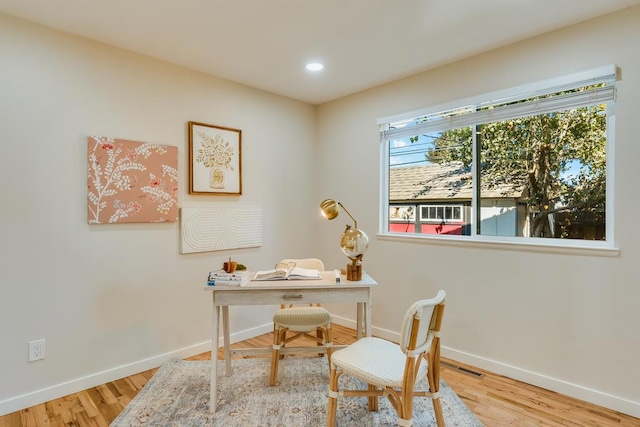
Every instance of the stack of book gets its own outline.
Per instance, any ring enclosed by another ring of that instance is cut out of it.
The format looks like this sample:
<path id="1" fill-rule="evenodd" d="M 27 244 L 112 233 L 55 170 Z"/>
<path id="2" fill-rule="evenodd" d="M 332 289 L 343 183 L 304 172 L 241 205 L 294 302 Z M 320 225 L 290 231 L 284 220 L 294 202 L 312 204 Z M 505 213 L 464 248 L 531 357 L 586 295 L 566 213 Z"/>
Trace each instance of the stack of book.
<path id="1" fill-rule="evenodd" d="M 228 273 L 223 270 L 218 270 L 210 272 L 207 281 L 207 286 L 241 286 L 249 280 L 249 276 L 243 272 Z"/>

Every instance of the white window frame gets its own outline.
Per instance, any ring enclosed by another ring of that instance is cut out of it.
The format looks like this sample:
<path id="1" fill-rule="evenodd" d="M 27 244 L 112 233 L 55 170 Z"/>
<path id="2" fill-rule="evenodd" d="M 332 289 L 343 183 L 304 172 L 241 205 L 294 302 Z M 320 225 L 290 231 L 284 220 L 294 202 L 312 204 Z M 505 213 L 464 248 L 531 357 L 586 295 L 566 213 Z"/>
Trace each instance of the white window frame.
<path id="1" fill-rule="evenodd" d="M 607 255 L 617 255 L 620 251 L 615 245 L 614 227 L 615 209 L 614 199 L 615 139 L 615 91 L 614 100 L 608 104 L 607 114 L 606 179 L 606 241 L 525 237 L 491 236 L 477 234 L 473 225 L 470 236 L 435 235 L 431 234 L 407 234 L 388 232 L 389 218 L 389 139 L 381 137 L 380 144 L 380 200 L 379 229 L 378 236 L 384 239 L 399 240 L 419 240 L 428 243 L 472 245 L 512 248 L 548 252 L 548 251 Z M 575 87 L 575 83 L 601 79 L 605 76 L 612 76 L 616 81 L 618 73 L 616 65 L 612 64 L 556 78 L 550 79 L 430 107 L 401 114 L 380 118 L 376 122 L 382 129 L 387 124 L 457 109 L 467 106 L 479 106 L 505 99 L 524 98 L 532 97 L 542 93 L 549 93 L 550 89 L 557 91 L 565 87 Z M 476 224 L 476 205 L 479 201 L 474 197 L 472 202 L 471 217 L 471 224 Z M 477 178 L 475 168 L 473 168 L 473 193 L 476 193 Z M 477 157 L 476 144 L 474 144 L 473 152 L 474 164 Z"/>

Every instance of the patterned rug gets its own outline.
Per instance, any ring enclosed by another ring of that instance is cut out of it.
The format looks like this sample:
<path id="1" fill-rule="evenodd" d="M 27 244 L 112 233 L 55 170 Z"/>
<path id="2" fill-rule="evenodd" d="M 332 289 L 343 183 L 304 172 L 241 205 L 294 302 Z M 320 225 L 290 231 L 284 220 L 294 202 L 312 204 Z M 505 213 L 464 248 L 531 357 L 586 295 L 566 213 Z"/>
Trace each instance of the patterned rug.
<path id="1" fill-rule="evenodd" d="M 326 425 L 327 396 L 329 376 L 326 358 L 287 357 L 280 361 L 279 384 L 273 388 L 268 386 L 270 360 L 263 358 L 232 360 L 233 374 L 230 378 L 223 375 L 224 370 L 223 361 L 219 362 L 218 397 L 217 413 L 211 415 L 208 410 L 210 371 L 210 361 L 195 361 L 173 360 L 163 365 L 110 426 L 115 427 L 150 426 L 173 426 L 177 427 L 194 426 L 284 426 L 290 427 L 305 426 L 318 427 Z M 368 412 L 366 398 L 351 398 L 340 398 L 337 413 L 337 425 L 358 427 L 383 426 L 398 426 L 396 414 L 386 398 L 381 398 L 378 412 Z M 441 385 L 443 410 L 447 426 L 483 426 L 480 422 L 444 381 Z M 414 426 L 435 426 L 431 400 L 426 398 L 414 398 Z M 353 381 L 344 375 L 339 381 Z"/>

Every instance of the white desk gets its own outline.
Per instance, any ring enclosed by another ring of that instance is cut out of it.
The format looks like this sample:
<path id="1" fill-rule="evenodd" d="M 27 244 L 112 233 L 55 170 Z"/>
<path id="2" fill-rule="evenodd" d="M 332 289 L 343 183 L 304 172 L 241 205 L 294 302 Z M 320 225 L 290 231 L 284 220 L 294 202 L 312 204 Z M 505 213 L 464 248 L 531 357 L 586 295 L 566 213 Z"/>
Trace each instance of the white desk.
<path id="1" fill-rule="evenodd" d="M 371 277 L 364 273 L 361 281 L 346 281 L 346 276 L 341 276 L 340 283 L 335 283 L 334 271 L 321 272 L 322 280 L 261 281 L 257 282 L 250 282 L 245 286 L 240 287 L 218 286 L 206 286 L 204 290 L 212 293 L 213 314 L 212 319 L 212 339 L 210 397 L 210 412 L 215 413 L 217 404 L 217 379 L 219 328 L 220 311 L 222 310 L 224 346 L 225 352 L 226 376 L 231 376 L 231 354 L 247 354 L 270 353 L 271 347 L 256 349 L 238 349 L 230 350 L 228 305 L 270 305 L 308 303 L 357 303 L 357 337 L 361 339 L 363 331 L 366 336 L 371 336 L 371 319 L 372 287 L 378 284 Z M 286 349 L 281 349 L 283 353 L 294 352 L 300 348 L 291 347 Z M 319 348 L 319 352 L 324 350 Z"/>

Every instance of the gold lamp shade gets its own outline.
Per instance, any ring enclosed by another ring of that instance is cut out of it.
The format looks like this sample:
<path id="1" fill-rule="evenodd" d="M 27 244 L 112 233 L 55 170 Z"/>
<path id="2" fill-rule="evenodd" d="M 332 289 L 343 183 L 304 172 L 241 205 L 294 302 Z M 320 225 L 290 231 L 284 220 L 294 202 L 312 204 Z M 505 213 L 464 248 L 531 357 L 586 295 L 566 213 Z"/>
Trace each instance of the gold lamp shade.
<path id="1" fill-rule="evenodd" d="M 327 219 L 331 220 L 337 217 L 340 211 L 339 205 L 335 200 L 331 199 L 325 199 L 320 205 L 323 214 Z"/>
<path id="2" fill-rule="evenodd" d="M 336 201 L 332 199 L 325 199 L 320 205 L 323 214 L 327 219 L 332 220 L 336 218 L 339 214 L 341 207 L 345 211 L 354 222 L 354 228 L 357 228 L 357 222 L 353 216 L 349 212 L 341 203 Z"/>

